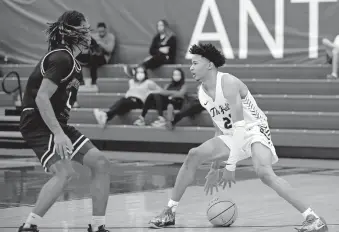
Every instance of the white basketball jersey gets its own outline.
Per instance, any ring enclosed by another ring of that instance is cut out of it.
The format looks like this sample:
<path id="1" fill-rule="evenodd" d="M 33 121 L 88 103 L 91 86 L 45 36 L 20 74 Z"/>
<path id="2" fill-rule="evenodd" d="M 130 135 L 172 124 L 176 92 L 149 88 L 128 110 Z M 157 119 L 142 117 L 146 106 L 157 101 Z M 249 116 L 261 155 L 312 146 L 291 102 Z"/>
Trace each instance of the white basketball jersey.
<path id="1" fill-rule="evenodd" d="M 200 103 L 209 113 L 211 117 L 214 122 L 224 134 L 228 134 L 233 133 L 233 124 L 231 116 L 230 106 L 227 100 L 224 96 L 222 86 L 222 79 L 223 75 L 229 75 L 226 73 L 218 72 L 217 77 L 216 87 L 215 94 L 215 102 L 208 94 L 207 95 L 201 84 L 198 89 L 198 96 Z M 256 125 L 263 121 L 267 121 L 267 117 L 263 112 L 258 106 L 249 90 L 246 96 L 242 101 L 244 119 L 246 123 L 246 127 L 251 127 L 252 125 Z"/>

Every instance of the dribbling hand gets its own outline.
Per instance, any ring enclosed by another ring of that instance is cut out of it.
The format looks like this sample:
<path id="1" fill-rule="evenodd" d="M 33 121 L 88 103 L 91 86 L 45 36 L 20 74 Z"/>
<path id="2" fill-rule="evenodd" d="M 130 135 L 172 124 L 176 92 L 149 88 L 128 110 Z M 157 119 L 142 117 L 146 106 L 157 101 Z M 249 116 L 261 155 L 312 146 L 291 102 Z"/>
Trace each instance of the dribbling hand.
<path id="1" fill-rule="evenodd" d="M 235 178 L 235 171 L 229 171 L 225 168 L 224 167 L 223 175 L 220 181 L 219 180 L 219 185 L 223 187 L 224 190 L 227 185 L 228 184 L 231 189 L 231 185 L 233 181 L 234 185 L 236 183 Z"/>
<path id="2" fill-rule="evenodd" d="M 67 136 L 66 134 L 62 133 L 57 133 L 59 134 L 55 134 L 54 139 L 55 149 L 57 153 L 61 158 L 62 159 L 68 159 L 70 154 L 73 152 L 73 146 L 71 141 Z"/>
<path id="3" fill-rule="evenodd" d="M 220 170 L 211 168 L 206 177 L 205 176 L 206 181 L 205 183 L 204 190 L 207 196 L 208 195 L 210 191 L 211 196 L 213 193 L 213 188 L 216 188 L 217 193 L 218 191 L 218 183 L 220 175 L 219 171 Z"/>

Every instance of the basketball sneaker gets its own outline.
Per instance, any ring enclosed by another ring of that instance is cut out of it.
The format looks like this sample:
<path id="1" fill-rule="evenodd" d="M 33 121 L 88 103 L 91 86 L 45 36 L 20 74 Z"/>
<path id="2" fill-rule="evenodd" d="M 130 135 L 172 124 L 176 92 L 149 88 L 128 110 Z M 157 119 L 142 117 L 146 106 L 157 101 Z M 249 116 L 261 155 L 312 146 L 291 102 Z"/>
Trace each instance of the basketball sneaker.
<path id="1" fill-rule="evenodd" d="M 103 225 L 99 227 L 97 231 L 93 231 L 93 229 L 91 225 L 90 224 L 88 225 L 89 227 L 87 231 L 90 232 L 111 232 L 109 230 L 105 229 L 105 226 Z"/>
<path id="2" fill-rule="evenodd" d="M 308 215 L 306 219 L 303 223 L 300 229 L 296 228 L 295 229 L 299 232 L 327 232 L 328 230 L 327 224 L 326 223 L 324 219 L 320 217 L 321 218 L 317 218 L 313 215 L 311 214 L 309 215 Z"/>
<path id="3" fill-rule="evenodd" d="M 155 217 L 149 222 L 150 226 L 148 227 L 157 229 L 169 226 L 175 225 L 175 214 L 170 207 L 166 206 L 166 207 L 162 212 L 161 214 Z"/>
<path id="4" fill-rule="evenodd" d="M 21 227 L 20 225 L 18 232 L 39 232 L 39 231 L 36 225 L 32 225 L 28 228 L 24 228 L 24 224 L 25 225 L 24 223 Z"/>

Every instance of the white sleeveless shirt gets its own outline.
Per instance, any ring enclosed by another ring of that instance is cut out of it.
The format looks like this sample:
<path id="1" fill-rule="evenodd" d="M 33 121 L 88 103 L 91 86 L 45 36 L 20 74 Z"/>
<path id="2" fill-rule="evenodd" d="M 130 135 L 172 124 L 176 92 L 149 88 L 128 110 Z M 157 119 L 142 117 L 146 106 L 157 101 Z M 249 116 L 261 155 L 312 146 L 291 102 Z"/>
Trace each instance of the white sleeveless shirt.
<path id="1" fill-rule="evenodd" d="M 222 79 L 223 75 L 229 75 L 226 73 L 218 72 L 217 77 L 215 95 L 215 101 L 206 93 L 201 84 L 198 89 L 198 98 L 201 104 L 210 114 L 211 118 L 214 122 L 224 134 L 233 134 L 233 124 L 231 116 L 230 106 L 227 100 L 224 96 L 222 86 Z M 258 125 L 263 122 L 267 123 L 267 117 L 263 112 L 258 106 L 250 91 L 248 91 L 247 95 L 242 101 L 244 119 L 246 123 L 246 128 L 249 128 L 253 126 Z"/>

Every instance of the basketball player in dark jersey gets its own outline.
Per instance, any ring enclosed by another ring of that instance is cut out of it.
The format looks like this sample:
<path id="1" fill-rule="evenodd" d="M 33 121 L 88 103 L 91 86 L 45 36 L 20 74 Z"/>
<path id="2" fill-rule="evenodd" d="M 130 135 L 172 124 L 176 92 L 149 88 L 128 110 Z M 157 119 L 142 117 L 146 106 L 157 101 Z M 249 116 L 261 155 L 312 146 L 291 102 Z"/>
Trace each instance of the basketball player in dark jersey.
<path id="1" fill-rule="evenodd" d="M 93 210 L 92 222 L 89 226 L 88 232 L 109 232 L 105 228 L 105 213 L 109 194 L 110 178 L 110 163 L 99 150 L 93 146 L 92 142 L 73 127 L 67 124 L 71 107 L 75 100 L 79 84 L 78 76 L 82 69 L 74 57 L 84 48 L 88 46 L 90 41 L 89 26 L 83 14 L 76 11 L 66 11 L 56 22 L 51 24 L 47 30 L 49 47 L 49 51 L 38 63 L 28 80 L 23 101 L 23 109 L 20 121 L 20 130 L 24 139 L 36 154 L 46 172 L 50 172 L 54 175 L 42 188 L 35 206 L 24 224 L 19 228 L 19 232 L 27 231 L 38 232 L 38 226 L 42 218 L 57 199 L 68 183 L 76 174 L 72 167 L 72 162 L 76 161 L 89 167 L 92 172 L 92 183 L 91 187 Z"/>

